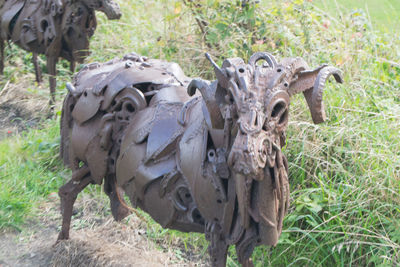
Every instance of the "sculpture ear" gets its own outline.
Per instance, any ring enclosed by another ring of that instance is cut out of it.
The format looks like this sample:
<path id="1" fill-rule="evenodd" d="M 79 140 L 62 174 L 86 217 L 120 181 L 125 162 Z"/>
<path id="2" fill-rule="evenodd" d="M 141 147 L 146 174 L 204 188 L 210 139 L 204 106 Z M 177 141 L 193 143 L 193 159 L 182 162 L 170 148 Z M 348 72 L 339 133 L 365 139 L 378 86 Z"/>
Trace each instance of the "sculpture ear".
<path id="1" fill-rule="evenodd" d="M 217 65 L 213 60 L 210 55 L 211 54 L 206 53 L 205 55 L 206 57 L 210 62 L 213 65 L 215 74 L 218 81 L 218 83 L 221 87 L 225 89 L 229 88 L 230 84 L 229 82 L 229 78 L 226 72 Z"/>
<path id="2" fill-rule="evenodd" d="M 199 89 L 204 101 L 206 109 L 203 108 L 203 114 L 207 122 L 211 128 L 218 129 L 223 129 L 224 125 L 224 120 L 222 116 L 221 112 L 215 98 L 215 90 L 212 89 L 208 83 L 208 82 L 201 79 L 193 79 L 188 86 L 187 92 L 190 96 L 194 95 L 197 89 Z"/>
<path id="3" fill-rule="evenodd" d="M 75 98 L 79 97 L 82 92 L 79 92 L 72 83 L 68 82 L 66 83 L 66 87 L 69 93 Z"/>

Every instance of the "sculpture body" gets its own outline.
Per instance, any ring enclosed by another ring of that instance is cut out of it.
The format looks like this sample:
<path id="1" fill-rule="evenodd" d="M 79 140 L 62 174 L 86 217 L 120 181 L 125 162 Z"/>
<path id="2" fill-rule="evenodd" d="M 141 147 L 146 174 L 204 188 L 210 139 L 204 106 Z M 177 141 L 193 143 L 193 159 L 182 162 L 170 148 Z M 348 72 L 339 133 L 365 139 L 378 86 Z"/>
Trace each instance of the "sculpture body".
<path id="1" fill-rule="evenodd" d="M 56 84 L 56 64 L 60 56 L 70 62 L 70 67 L 72 72 L 75 67 L 75 62 L 82 62 L 89 53 L 89 38 L 93 35 L 96 28 L 96 21 L 95 10 L 99 10 L 105 13 L 109 19 L 118 19 L 121 15 L 118 4 L 109 0 L 94 1 L 96 0 L 37 0 L 33 1 L 23 0 L 0 0 L 0 74 L 3 74 L 4 64 L 4 41 L 11 41 L 22 48 L 33 53 L 33 61 L 35 69 L 37 82 L 41 82 L 41 75 L 37 60 L 37 54 L 45 54 L 47 58 L 47 66 L 50 77 L 50 84 L 51 102 L 54 102 L 54 95 Z"/>
<path id="2" fill-rule="evenodd" d="M 90 183 L 100 184 L 105 181 L 105 190 L 110 197 L 112 212 L 116 219 L 121 219 L 130 212 L 120 196 L 124 191 L 128 196 L 133 207 L 139 207 L 148 213 L 164 227 L 187 232 L 204 232 L 210 243 L 209 250 L 213 266 L 225 266 L 228 246 L 235 244 L 239 262 L 244 266 L 252 266 L 250 258 L 255 245 L 276 245 L 282 229 L 283 217 L 287 213 L 289 198 L 288 164 L 281 150 L 286 141 L 285 132 L 288 121 L 290 96 L 296 93 L 304 92 L 315 123 L 325 120 L 322 105 L 322 90 L 329 75 L 333 74 L 338 82 L 342 81 L 338 69 L 324 66 L 308 71 L 308 65 L 300 58 L 288 58 L 279 63 L 269 53 L 255 53 L 247 64 L 240 58 L 226 59 L 220 69 L 208 56 L 213 65 L 217 80 L 213 82 L 187 78 L 177 64 L 142 58 L 134 54 L 103 64 L 91 64 L 77 74 L 73 84 L 68 85 L 70 92 L 64 102 L 61 130 L 62 141 L 61 152 L 64 159 L 73 169 L 73 179 L 60 189 L 63 215 L 63 228 L 58 239 L 67 239 L 73 202 L 80 190 Z"/>

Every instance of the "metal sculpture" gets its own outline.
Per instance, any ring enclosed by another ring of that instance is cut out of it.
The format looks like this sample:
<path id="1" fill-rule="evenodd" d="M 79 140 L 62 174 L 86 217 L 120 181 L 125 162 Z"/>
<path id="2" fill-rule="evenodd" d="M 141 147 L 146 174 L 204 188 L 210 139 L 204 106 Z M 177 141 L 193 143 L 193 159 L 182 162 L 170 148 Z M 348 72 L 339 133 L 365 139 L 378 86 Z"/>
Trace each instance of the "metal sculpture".
<path id="1" fill-rule="evenodd" d="M 4 41 L 11 41 L 24 49 L 33 53 L 32 59 L 35 70 L 37 83 L 41 83 L 41 72 L 39 67 L 37 58 L 38 54 L 44 54 L 47 58 L 47 68 L 50 76 L 49 78 L 51 99 L 50 104 L 54 103 L 55 98 L 56 78 L 56 64 L 60 56 L 70 62 L 70 68 L 73 73 L 75 66 L 75 62 L 81 63 L 89 53 L 89 38 L 93 35 L 97 25 L 95 14 L 95 9 L 104 12 L 109 19 L 120 19 L 121 13 L 118 4 L 110 0 L 4 0 L 0 0 L 0 74 L 3 74 L 4 66 Z"/>
<path id="2" fill-rule="evenodd" d="M 133 53 L 104 64 L 89 64 L 74 77 L 74 84 L 68 84 L 69 93 L 64 102 L 61 124 L 61 155 L 73 170 L 72 179 L 60 189 L 63 223 L 59 240 L 68 238 L 73 204 L 78 193 L 90 183 L 101 184 L 104 179 L 105 192 L 110 196 L 112 213 L 117 221 L 129 214 L 129 209 L 121 196 L 125 191 L 133 207 L 139 207 L 164 227 L 189 232 L 204 232 L 210 243 L 209 250 L 213 266 L 225 266 L 228 246 L 235 244 L 239 262 L 244 266 L 252 266 L 250 257 L 256 245 L 276 245 L 282 229 L 283 219 L 289 205 L 288 162 L 281 149 L 286 141 L 285 131 L 288 123 L 290 97 L 297 93 L 304 92 L 314 123 L 325 121 L 322 94 L 327 78 L 332 74 L 337 82 L 343 82 L 339 70 L 325 65 L 310 71 L 302 58 L 287 58 L 278 63 L 272 55 L 267 53 L 255 53 L 246 65 L 241 58 L 226 59 L 220 67 L 207 55 L 214 68 L 217 80 L 212 82 L 187 78 L 177 64 L 143 58 Z"/>

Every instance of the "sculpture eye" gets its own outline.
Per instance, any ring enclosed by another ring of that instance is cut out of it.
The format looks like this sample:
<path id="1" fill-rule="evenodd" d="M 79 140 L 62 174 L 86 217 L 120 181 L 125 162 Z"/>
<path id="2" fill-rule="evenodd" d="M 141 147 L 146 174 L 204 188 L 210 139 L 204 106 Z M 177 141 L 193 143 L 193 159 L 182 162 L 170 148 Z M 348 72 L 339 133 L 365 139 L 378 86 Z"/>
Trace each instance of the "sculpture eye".
<path id="1" fill-rule="evenodd" d="M 285 103 L 283 101 L 279 101 L 279 102 L 275 104 L 272 110 L 271 117 L 275 118 L 283 112 L 283 111 L 286 107 Z"/>
<path id="2" fill-rule="evenodd" d="M 48 21 L 45 19 L 43 19 L 40 23 L 40 28 L 42 32 L 45 32 L 47 28 L 49 25 Z"/>
<path id="3" fill-rule="evenodd" d="M 277 120 L 277 127 L 281 127 L 285 126 L 288 121 L 288 107 L 286 102 L 284 101 L 279 101 L 273 106 L 271 114 L 271 119 L 274 119 L 276 122 Z"/>

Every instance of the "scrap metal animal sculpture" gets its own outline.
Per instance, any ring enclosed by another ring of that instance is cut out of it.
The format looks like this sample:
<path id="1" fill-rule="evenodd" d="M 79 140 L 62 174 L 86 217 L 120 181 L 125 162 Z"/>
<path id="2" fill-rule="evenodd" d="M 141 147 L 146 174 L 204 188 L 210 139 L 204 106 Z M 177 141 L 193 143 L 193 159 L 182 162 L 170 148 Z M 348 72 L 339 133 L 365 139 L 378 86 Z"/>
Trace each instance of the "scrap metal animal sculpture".
<path id="1" fill-rule="evenodd" d="M 56 83 L 56 64 L 60 56 L 70 62 L 70 68 L 73 73 L 75 66 L 75 62 L 82 62 L 88 54 L 89 44 L 89 38 L 93 35 L 97 25 L 94 11 L 97 10 L 104 12 L 109 19 L 116 19 L 120 18 L 121 14 L 118 4 L 110 0 L 8 0 L 0 0 L 0 74 L 3 74 L 4 66 L 4 41 L 11 41 L 27 51 L 33 52 L 33 62 L 35 70 L 37 83 L 41 82 L 41 72 L 37 61 L 38 54 L 45 54 L 47 58 L 47 68 L 49 73 L 50 91 L 51 97 L 50 104 L 54 103 Z"/>
<path id="2" fill-rule="evenodd" d="M 283 220 L 289 205 L 288 162 L 281 150 L 286 141 L 285 131 L 288 123 L 290 97 L 297 93 L 304 92 L 314 123 L 320 123 L 326 120 L 321 95 L 328 77 L 332 74 L 337 82 L 343 82 L 339 70 L 325 65 L 310 71 L 304 59 L 298 58 L 287 58 L 278 63 L 272 55 L 267 53 L 255 53 L 246 64 L 241 58 L 226 59 L 220 67 L 206 54 L 213 66 L 217 80 L 212 82 L 187 78 L 177 64 L 143 58 L 134 53 L 104 64 L 89 64 L 74 77 L 74 84 L 68 84 L 69 93 L 64 102 L 61 124 L 61 155 L 73 170 L 72 179 L 59 189 L 63 220 L 59 240 L 68 238 L 73 204 L 79 192 L 90 183 L 101 184 L 104 180 L 105 192 L 110 196 L 112 213 L 118 221 L 130 213 L 122 197 L 123 191 L 128 196 L 133 207 L 138 207 L 145 211 L 163 227 L 188 232 L 204 232 L 210 243 L 209 249 L 212 266 L 225 266 L 228 246 L 235 244 L 239 262 L 244 266 L 252 266 L 251 257 L 254 247 L 260 245 L 276 245 L 282 229 Z"/>

